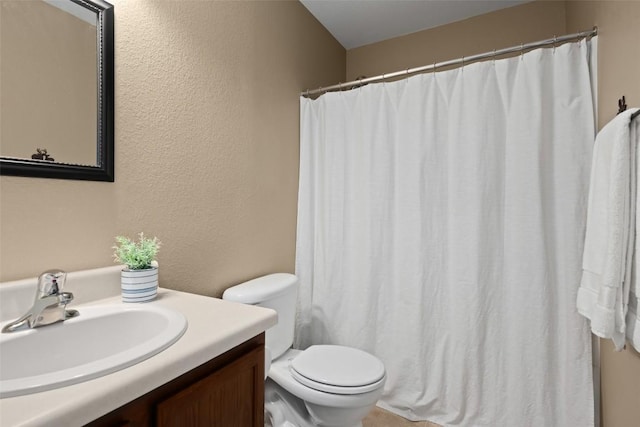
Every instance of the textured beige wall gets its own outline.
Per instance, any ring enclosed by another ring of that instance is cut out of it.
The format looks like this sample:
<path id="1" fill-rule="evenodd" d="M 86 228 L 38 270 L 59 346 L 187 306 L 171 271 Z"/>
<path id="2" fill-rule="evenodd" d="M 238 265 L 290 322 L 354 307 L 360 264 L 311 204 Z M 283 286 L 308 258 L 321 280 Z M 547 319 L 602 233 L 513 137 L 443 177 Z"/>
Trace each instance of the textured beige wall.
<path id="1" fill-rule="evenodd" d="M 599 29 L 598 45 L 598 92 L 599 122 L 600 128 L 614 117 L 617 111 L 617 100 L 624 94 L 630 107 L 640 107 L 640 1 L 567 1 L 567 29 L 571 31 L 596 25 Z M 603 427 L 627 427 L 640 425 L 640 355 L 629 346 L 622 352 L 616 353 L 608 340 L 601 340 L 601 390 Z"/>
<path id="2" fill-rule="evenodd" d="M 268 272 L 293 271 L 294 263 L 298 167 L 298 93 L 305 88 L 330 84 L 344 79 L 345 51 L 299 2 L 115 0 L 116 78 L 116 171 L 116 183 L 69 181 L 2 176 L 0 182 L 0 281 L 32 276 L 54 266 L 69 270 L 110 265 L 113 236 L 122 233 L 132 235 L 139 231 L 158 236 L 164 244 L 159 257 L 161 286 L 218 296 L 227 286 Z"/>
<path id="3" fill-rule="evenodd" d="M 350 50 L 347 53 L 347 80 L 352 80 L 363 75 L 369 77 L 429 64 L 462 57 L 548 38 L 565 33 L 565 13 L 564 2 L 552 1 L 538 1 L 494 12 L 446 25 Z"/>
<path id="4" fill-rule="evenodd" d="M 30 158 L 37 148 L 46 148 L 49 154 L 59 162 L 97 165 L 96 132 L 96 27 L 68 13 L 41 1 L 1 0 L 0 8 L 0 155 L 13 157 Z"/>

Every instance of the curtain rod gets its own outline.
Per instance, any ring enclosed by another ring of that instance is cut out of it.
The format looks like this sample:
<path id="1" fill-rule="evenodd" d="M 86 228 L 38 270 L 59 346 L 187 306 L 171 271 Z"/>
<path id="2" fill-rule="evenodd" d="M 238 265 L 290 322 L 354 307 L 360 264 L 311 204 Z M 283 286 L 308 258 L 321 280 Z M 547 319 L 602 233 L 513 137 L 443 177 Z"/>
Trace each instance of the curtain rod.
<path id="1" fill-rule="evenodd" d="M 301 96 L 307 96 L 334 90 L 341 90 L 374 82 L 379 82 L 391 78 L 429 71 L 434 71 L 439 68 L 458 65 L 463 65 L 484 59 L 512 53 L 522 52 L 530 49 L 562 43 L 569 41 L 596 36 L 598 32 L 597 26 L 590 30 L 534 42 L 523 44 L 516 46 L 460 58 L 409 69 L 381 75 L 373 77 L 359 79 L 345 83 L 341 83 L 326 87 L 305 91 L 300 93 Z"/>

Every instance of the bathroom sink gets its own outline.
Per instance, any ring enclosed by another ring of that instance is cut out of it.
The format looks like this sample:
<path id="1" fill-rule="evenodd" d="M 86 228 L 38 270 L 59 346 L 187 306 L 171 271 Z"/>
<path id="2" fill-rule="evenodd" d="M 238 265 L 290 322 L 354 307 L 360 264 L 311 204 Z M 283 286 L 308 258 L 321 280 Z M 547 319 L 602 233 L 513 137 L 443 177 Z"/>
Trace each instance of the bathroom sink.
<path id="1" fill-rule="evenodd" d="M 0 398 L 16 396 L 53 389 L 89 380 L 129 367 L 155 355 L 167 348 L 179 339 L 187 328 L 187 320 L 181 313 L 153 305 L 134 305 L 111 304 L 91 306 L 78 306 L 79 316 L 53 325 L 0 334 Z"/>

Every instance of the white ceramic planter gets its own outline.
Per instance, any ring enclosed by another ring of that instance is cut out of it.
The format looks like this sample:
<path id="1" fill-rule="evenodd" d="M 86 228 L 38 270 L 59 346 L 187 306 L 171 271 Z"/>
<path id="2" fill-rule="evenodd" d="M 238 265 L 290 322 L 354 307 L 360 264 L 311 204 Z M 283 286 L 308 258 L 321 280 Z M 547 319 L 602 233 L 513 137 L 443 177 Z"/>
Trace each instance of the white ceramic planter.
<path id="1" fill-rule="evenodd" d="M 121 277 L 122 301 L 126 303 L 145 302 L 153 300 L 157 296 L 158 280 L 158 267 L 153 267 L 149 269 L 137 270 L 122 269 Z"/>

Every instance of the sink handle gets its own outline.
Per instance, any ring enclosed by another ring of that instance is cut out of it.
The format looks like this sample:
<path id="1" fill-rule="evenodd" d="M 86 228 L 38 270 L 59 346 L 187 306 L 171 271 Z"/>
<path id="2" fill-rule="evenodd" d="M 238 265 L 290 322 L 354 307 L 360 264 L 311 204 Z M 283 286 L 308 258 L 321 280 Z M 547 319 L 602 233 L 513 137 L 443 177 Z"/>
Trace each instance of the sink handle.
<path id="1" fill-rule="evenodd" d="M 39 277 L 36 298 L 42 298 L 53 295 L 58 295 L 63 289 L 66 279 L 66 273 L 59 269 L 54 269 L 43 272 Z"/>
<path id="2" fill-rule="evenodd" d="M 74 298 L 73 294 L 69 292 L 60 292 L 58 295 L 59 304 L 67 306 L 66 305 L 70 302 L 74 299 Z"/>

